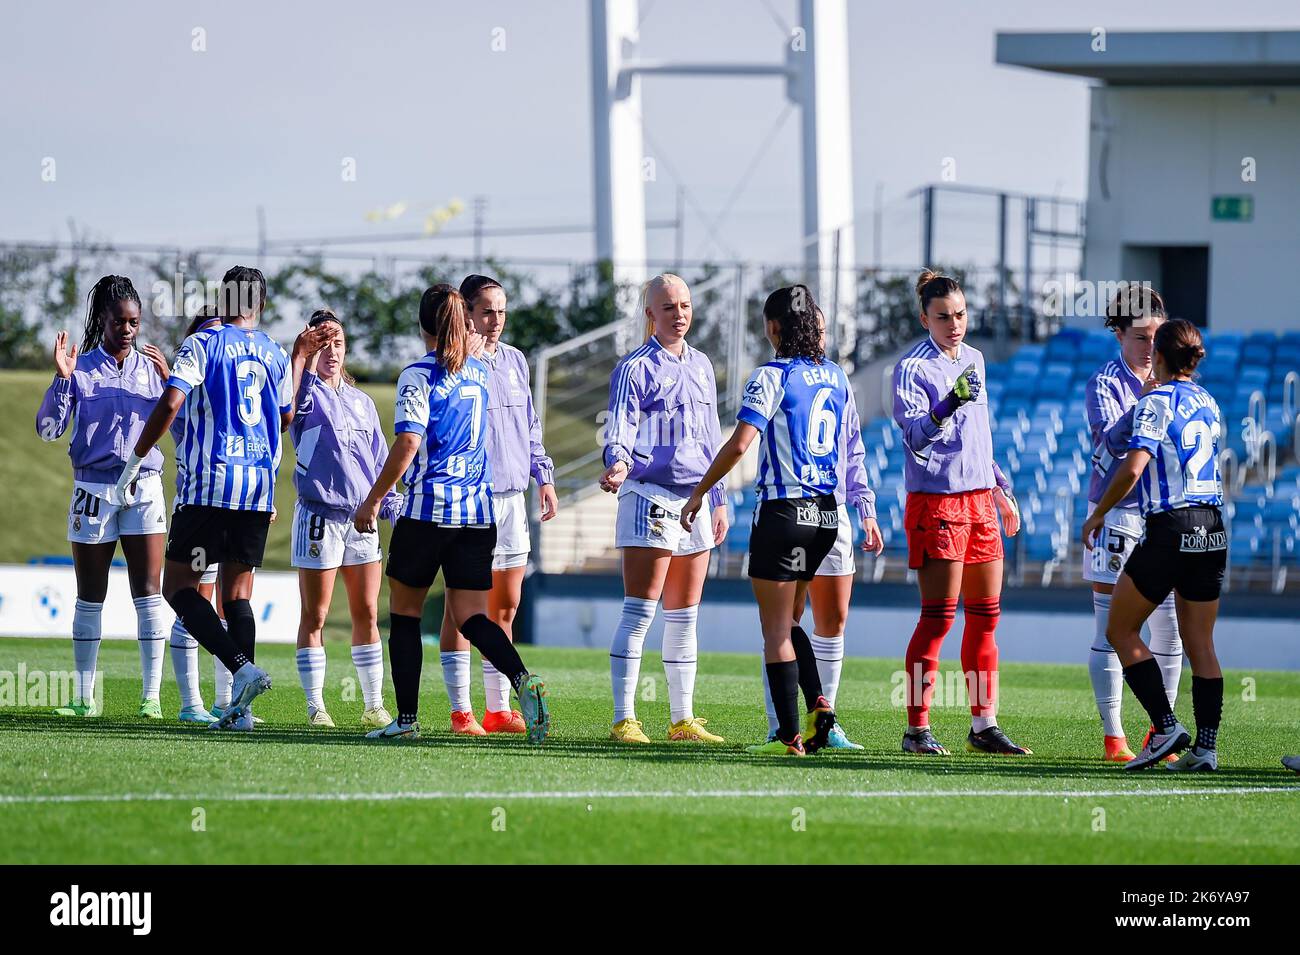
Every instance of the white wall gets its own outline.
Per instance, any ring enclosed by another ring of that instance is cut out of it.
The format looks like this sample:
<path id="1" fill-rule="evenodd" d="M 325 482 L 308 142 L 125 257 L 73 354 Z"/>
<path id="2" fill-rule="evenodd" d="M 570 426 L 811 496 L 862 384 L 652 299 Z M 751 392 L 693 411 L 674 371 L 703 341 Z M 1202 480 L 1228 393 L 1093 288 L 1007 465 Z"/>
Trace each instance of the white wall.
<path id="1" fill-rule="evenodd" d="M 77 592 L 75 574 L 71 566 L 21 565 L 0 565 L 0 636 L 70 637 Z M 300 600 L 296 572 L 257 571 L 251 604 L 257 621 L 258 642 L 296 642 L 300 611 Z M 107 594 L 102 614 L 102 635 L 106 638 L 137 638 L 136 616 L 125 568 L 114 567 L 111 571 Z M 169 632 L 175 616 L 165 605 L 164 620 Z"/>
<path id="2" fill-rule="evenodd" d="M 1300 320 L 1277 292 L 1277 279 L 1293 276 L 1300 262 L 1300 89 L 1098 87 L 1092 89 L 1085 277 L 1094 281 L 1156 279 L 1151 276 L 1125 274 L 1121 251 L 1124 244 L 1209 245 L 1209 323 L 1212 331 L 1296 329 Z M 1214 195 L 1252 195 L 1255 201 L 1253 222 L 1213 222 L 1211 200 Z M 1257 181 L 1242 182 L 1242 160 L 1253 156 Z M 1105 172 L 1111 198 L 1102 198 L 1103 147 L 1109 143 Z"/>

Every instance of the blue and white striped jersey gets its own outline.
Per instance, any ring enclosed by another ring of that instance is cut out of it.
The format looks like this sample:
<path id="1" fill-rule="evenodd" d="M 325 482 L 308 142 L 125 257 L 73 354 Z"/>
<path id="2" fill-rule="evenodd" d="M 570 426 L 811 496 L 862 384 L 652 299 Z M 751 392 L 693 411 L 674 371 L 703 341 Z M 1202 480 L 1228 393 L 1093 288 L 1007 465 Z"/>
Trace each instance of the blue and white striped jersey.
<path id="1" fill-rule="evenodd" d="M 1141 398 L 1136 406 L 1129 448 L 1148 451 L 1152 456 L 1138 482 L 1142 516 L 1190 506 L 1223 505 L 1223 489 L 1219 464 L 1219 443 L 1222 431 L 1221 413 L 1213 397 L 1195 382 L 1174 380 L 1160 386 Z"/>
<path id="2" fill-rule="evenodd" d="M 423 440 L 403 479 L 407 489 L 402 512 L 405 517 L 447 525 L 486 525 L 494 522 L 491 491 L 491 473 L 486 453 L 487 413 L 489 370 L 481 360 L 469 356 L 460 371 L 451 374 L 437 360 L 434 351 L 405 368 L 398 380 L 394 432 L 416 434 Z"/>
<path id="3" fill-rule="evenodd" d="M 837 488 L 840 436 L 848 403 L 848 387 L 845 373 L 829 359 L 818 363 L 803 357 L 774 359 L 756 369 L 747 383 L 737 418 L 762 432 L 756 490 L 760 500 L 779 498 L 804 498 L 833 493 Z"/>
<path id="4" fill-rule="evenodd" d="M 185 340 L 178 351 L 167 385 L 186 393 L 184 427 L 177 445 L 178 469 L 183 472 L 177 496 L 181 504 L 204 505 L 227 509 L 271 512 L 273 505 L 275 480 L 282 452 L 280 415 L 291 410 L 293 385 L 289 356 L 281 346 L 259 330 L 224 324 L 201 330 Z"/>

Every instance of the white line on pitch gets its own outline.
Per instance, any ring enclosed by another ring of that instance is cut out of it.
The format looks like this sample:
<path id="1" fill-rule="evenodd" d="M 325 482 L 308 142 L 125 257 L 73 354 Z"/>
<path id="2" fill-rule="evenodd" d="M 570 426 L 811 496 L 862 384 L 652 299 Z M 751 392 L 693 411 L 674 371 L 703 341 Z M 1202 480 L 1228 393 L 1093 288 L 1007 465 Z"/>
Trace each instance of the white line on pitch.
<path id="1" fill-rule="evenodd" d="M 157 792 L 145 793 L 0 795 L 0 805 L 14 804 L 161 802 L 333 802 L 467 800 L 510 801 L 515 800 L 654 799 L 701 798 L 836 798 L 857 800 L 878 799 L 977 798 L 1105 798 L 1234 795 L 1290 793 L 1300 794 L 1300 785 L 1284 786 L 1119 789 L 1101 790 L 888 790 L 872 791 L 792 790 L 534 791 L 415 791 L 369 792 L 237 793 L 182 794 Z"/>

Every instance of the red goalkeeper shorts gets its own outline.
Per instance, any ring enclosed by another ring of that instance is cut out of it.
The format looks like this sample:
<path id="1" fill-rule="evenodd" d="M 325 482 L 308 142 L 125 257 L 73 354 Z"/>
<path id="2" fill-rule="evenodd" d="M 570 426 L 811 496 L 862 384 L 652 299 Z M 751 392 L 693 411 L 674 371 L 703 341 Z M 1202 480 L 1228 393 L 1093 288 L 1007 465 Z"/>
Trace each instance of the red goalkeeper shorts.
<path id="1" fill-rule="evenodd" d="M 982 563 L 1002 559 L 1004 554 L 1001 532 L 991 488 L 950 494 L 910 492 L 907 497 L 904 521 L 908 544 L 908 566 L 912 569 L 920 569 L 927 559 L 959 561 L 965 564 Z"/>

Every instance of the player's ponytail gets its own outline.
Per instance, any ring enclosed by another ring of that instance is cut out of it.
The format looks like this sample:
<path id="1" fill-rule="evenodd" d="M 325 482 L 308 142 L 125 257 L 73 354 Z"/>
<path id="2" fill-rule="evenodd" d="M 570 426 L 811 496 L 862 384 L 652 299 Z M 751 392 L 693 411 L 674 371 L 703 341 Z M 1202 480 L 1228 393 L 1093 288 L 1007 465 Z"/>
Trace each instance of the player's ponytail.
<path id="1" fill-rule="evenodd" d="M 650 302 L 653 292 L 670 285 L 679 285 L 687 289 L 687 284 L 680 276 L 670 273 L 661 273 L 654 276 L 643 285 L 641 299 L 642 308 L 646 323 L 643 341 L 648 342 L 654 334 L 654 318 L 650 311 Z"/>
<path id="2" fill-rule="evenodd" d="M 327 307 L 320 307 L 314 311 L 307 322 L 308 326 L 313 328 L 330 321 L 339 327 L 340 332 L 344 331 L 342 322 L 333 310 Z M 351 386 L 356 386 L 355 378 L 348 373 L 344 364 L 340 362 L 340 376 L 345 383 Z"/>
<path id="3" fill-rule="evenodd" d="M 916 282 L 915 289 L 920 305 L 921 314 L 926 315 L 930 302 L 934 299 L 962 292 L 959 284 L 955 279 L 940 272 L 927 268 L 921 273 Z"/>
<path id="4" fill-rule="evenodd" d="M 427 289 L 420 300 L 419 319 L 421 329 L 434 340 L 438 362 L 451 373 L 457 373 L 463 366 L 468 356 L 469 338 L 467 312 L 464 298 L 454 287 L 443 282 Z"/>
<path id="5" fill-rule="evenodd" d="M 124 301 L 134 302 L 139 308 L 140 299 L 130 279 L 124 276 L 114 275 L 106 275 L 99 279 L 88 295 L 88 306 L 84 329 L 81 353 L 85 354 L 99 346 L 103 341 L 105 325 L 113 307 Z"/>
<path id="6" fill-rule="evenodd" d="M 1206 354 L 1202 337 L 1199 331 L 1191 322 L 1181 319 L 1175 319 L 1160 325 L 1154 337 L 1154 349 L 1161 357 L 1168 372 L 1172 375 L 1191 377 Z"/>
<path id="7" fill-rule="evenodd" d="M 793 286 L 779 288 L 770 294 L 764 303 L 763 312 L 766 321 L 776 322 L 779 327 L 779 339 L 776 349 L 777 358 L 805 357 L 819 363 L 825 358 L 823 343 L 824 331 L 822 314 L 809 288 L 801 283 Z"/>
<path id="8" fill-rule="evenodd" d="M 198 331 L 200 327 L 214 319 L 219 317 L 219 311 L 216 305 L 207 305 L 199 310 L 192 320 L 186 330 L 183 337 L 187 338 L 193 335 Z"/>

